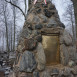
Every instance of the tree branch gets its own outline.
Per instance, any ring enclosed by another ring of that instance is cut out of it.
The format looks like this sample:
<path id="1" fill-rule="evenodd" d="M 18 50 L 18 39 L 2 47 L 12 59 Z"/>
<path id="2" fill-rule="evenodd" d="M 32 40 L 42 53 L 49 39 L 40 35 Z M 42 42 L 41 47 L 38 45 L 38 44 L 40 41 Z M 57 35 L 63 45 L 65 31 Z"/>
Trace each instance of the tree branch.
<path id="1" fill-rule="evenodd" d="M 11 0 L 10 1 L 4 0 L 8 3 L 9 3 L 17 8 L 21 11 L 25 18 L 26 21 L 26 15 L 20 7 L 12 3 Z"/>

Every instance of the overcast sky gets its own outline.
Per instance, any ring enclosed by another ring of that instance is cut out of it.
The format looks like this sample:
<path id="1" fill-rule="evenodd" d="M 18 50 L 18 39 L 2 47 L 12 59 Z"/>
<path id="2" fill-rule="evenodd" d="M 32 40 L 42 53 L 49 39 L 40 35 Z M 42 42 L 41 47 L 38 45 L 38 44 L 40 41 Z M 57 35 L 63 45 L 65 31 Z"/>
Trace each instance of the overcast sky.
<path id="1" fill-rule="evenodd" d="M 53 0 L 51 1 L 55 4 L 57 11 L 58 9 L 58 13 L 60 17 L 60 18 L 62 22 L 63 16 L 62 16 L 66 10 L 67 5 L 71 3 L 71 1 L 69 0 Z"/>

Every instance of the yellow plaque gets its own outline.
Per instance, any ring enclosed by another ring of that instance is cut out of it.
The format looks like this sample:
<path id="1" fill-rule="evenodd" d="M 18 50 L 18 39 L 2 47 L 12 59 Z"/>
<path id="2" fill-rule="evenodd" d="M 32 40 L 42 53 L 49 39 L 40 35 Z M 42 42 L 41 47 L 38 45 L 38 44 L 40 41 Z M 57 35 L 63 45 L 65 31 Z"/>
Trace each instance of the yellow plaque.
<path id="1" fill-rule="evenodd" d="M 48 36 L 46 35 L 42 35 L 42 42 L 45 53 L 46 57 L 46 65 L 51 66 L 49 65 L 58 64 L 60 63 L 60 54 L 59 51 L 60 53 L 59 46 L 59 36 L 57 35 L 53 36 L 55 35 Z"/>

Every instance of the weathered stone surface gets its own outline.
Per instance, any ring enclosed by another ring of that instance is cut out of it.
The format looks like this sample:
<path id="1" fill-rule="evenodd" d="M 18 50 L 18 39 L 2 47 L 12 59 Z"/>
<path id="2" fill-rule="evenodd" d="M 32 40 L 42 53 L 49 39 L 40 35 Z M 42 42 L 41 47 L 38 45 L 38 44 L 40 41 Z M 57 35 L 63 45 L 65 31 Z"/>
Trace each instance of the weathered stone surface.
<path id="1" fill-rule="evenodd" d="M 42 22 L 46 23 L 47 21 L 47 17 L 45 15 L 41 14 L 38 16 L 40 17 Z"/>
<path id="2" fill-rule="evenodd" d="M 39 70 L 44 70 L 45 68 L 45 64 L 46 62 L 44 50 L 41 43 L 38 43 L 38 45 L 36 49 L 37 53 L 35 55 L 37 63 L 38 63 L 37 68 Z"/>
<path id="3" fill-rule="evenodd" d="M 51 20 L 50 18 L 47 26 L 48 28 L 57 27 L 58 23 L 56 22 L 55 17 L 51 17 Z"/>
<path id="4" fill-rule="evenodd" d="M 41 33 L 46 33 L 47 34 L 51 33 L 51 34 L 55 33 L 56 34 L 60 34 L 60 32 L 64 29 L 60 30 L 62 29 L 60 27 L 57 27 L 53 28 L 45 28 L 41 29 Z"/>
<path id="5" fill-rule="evenodd" d="M 33 30 L 31 36 L 29 37 L 33 38 L 37 36 L 38 34 L 39 36 L 39 34 L 37 30 Z"/>
<path id="6" fill-rule="evenodd" d="M 41 76 L 39 77 L 51 77 L 50 72 L 45 70 L 46 71 L 42 72 Z"/>
<path id="7" fill-rule="evenodd" d="M 72 45 L 72 38 L 70 34 L 65 30 L 63 35 L 65 36 L 63 36 L 65 44 L 68 45 Z"/>
<path id="8" fill-rule="evenodd" d="M 40 21 L 39 17 L 35 15 L 32 13 L 33 14 L 29 14 L 27 17 L 27 22 L 31 23 L 38 24 Z"/>
<path id="9" fill-rule="evenodd" d="M 39 8 L 40 9 L 36 9 L 36 11 L 38 14 L 41 13 L 41 9 Z"/>
<path id="10" fill-rule="evenodd" d="M 76 55 L 77 57 L 76 52 L 76 46 L 70 46 L 68 47 L 69 55 L 70 60 L 71 60 L 75 61 L 76 59 Z"/>
<path id="11" fill-rule="evenodd" d="M 37 3 L 37 4 L 33 6 L 38 9 L 38 7 L 39 9 L 41 4 Z"/>
<path id="12" fill-rule="evenodd" d="M 19 45 L 18 44 L 17 51 L 22 52 L 22 47 L 23 46 Z"/>
<path id="13" fill-rule="evenodd" d="M 31 73 L 19 72 L 18 76 L 16 77 L 33 77 L 32 74 L 33 73 Z"/>
<path id="14" fill-rule="evenodd" d="M 21 71 L 28 72 L 32 72 L 36 67 L 36 63 L 35 58 L 33 53 L 28 51 L 25 51 L 22 56 L 20 63 L 19 70 Z"/>
<path id="15" fill-rule="evenodd" d="M 20 35 L 20 38 L 22 41 L 21 37 L 24 38 L 29 38 L 31 33 L 31 29 L 30 31 L 27 27 L 25 29 L 24 27 Z"/>
<path id="16" fill-rule="evenodd" d="M 75 62 L 77 66 L 77 57 L 76 55 L 76 59 Z M 77 56 L 77 53 L 76 54 Z"/>
<path id="17" fill-rule="evenodd" d="M 47 8 L 48 8 L 48 5 L 42 4 L 42 7 Z"/>
<path id="18" fill-rule="evenodd" d="M 36 40 L 39 42 L 43 41 L 42 40 L 42 36 L 41 35 L 37 35 L 39 36 L 36 36 Z"/>
<path id="19" fill-rule="evenodd" d="M 61 62 L 63 65 L 67 65 L 69 60 L 69 53 L 67 47 L 63 44 L 61 45 L 60 46 L 60 50 L 61 58 Z"/>
<path id="20" fill-rule="evenodd" d="M 76 65 L 73 69 L 72 71 L 71 69 L 71 71 L 73 75 L 77 75 L 77 67 Z"/>
<path id="21" fill-rule="evenodd" d="M 60 37 L 60 44 L 64 44 L 64 39 L 62 34 Z"/>
<path id="22" fill-rule="evenodd" d="M 55 10 L 56 9 L 54 5 L 53 4 L 49 6 L 49 10 Z"/>
<path id="23" fill-rule="evenodd" d="M 46 17 L 50 18 L 52 15 L 52 14 L 48 9 L 44 9 L 44 13 Z"/>
<path id="24" fill-rule="evenodd" d="M 59 74 L 59 70 L 56 68 L 55 68 L 51 70 L 51 76 L 58 75 Z"/>
<path id="25" fill-rule="evenodd" d="M 34 17 L 34 15 L 35 14 L 31 13 L 27 16 L 27 21 L 32 22 Z"/>
<path id="26" fill-rule="evenodd" d="M 71 60 L 72 61 L 69 61 L 68 65 L 71 67 L 75 65 L 75 62 Z"/>
<path id="27" fill-rule="evenodd" d="M 16 56 L 15 62 L 14 62 L 13 66 L 14 68 L 13 67 L 14 72 L 20 71 L 19 70 L 19 66 L 21 59 L 22 54 L 18 53 Z"/>
<path id="28" fill-rule="evenodd" d="M 15 73 L 13 72 L 12 72 L 7 76 L 10 77 L 16 77 Z"/>
<path id="29" fill-rule="evenodd" d="M 36 26 L 35 24 L 35 29 L 39 29 L 43 28 L 43 25 L 41 24 L 37 24 Z"/>
<path id="30" fill-rule="evenodd" d="M 32 22 L 36 24 L 39 24 L 41 22 L 38 16 L 34 16 L 33 21 Z"/>
<path id="31" fill-rule="evenodd" d="M 39 72 L 38 71 L 34 71 L 33 73 L 33 77 L 40 77 L 39 74 Z"/>
<path id="32" fill-rule="evenodd" d="M 25 39 L 24 44 L 25 47 L 24 47 L 22 51 L 29 50 L 33 50 L 36 46 L 37 41 L 35 39 L 31 38 L 29 39 Z"/>
<path id="33" fill-rule="evenodd" d="M 60 23 L 60 27 L 66 28 L 64 27 L 66 26 L 62 23 Z"/>
<path id="34" fill-rule="evenodd" d="M 63 75 L 66 76 L 70 76 L 71 70 L 71 68 L 65 67 L 63 70 Z"/>
<path id="35" fill-rule="evenodd" d="M 27 26 L 29 30 L 33 30 L 33 28 L 32 24 L 29 23 Z"/>

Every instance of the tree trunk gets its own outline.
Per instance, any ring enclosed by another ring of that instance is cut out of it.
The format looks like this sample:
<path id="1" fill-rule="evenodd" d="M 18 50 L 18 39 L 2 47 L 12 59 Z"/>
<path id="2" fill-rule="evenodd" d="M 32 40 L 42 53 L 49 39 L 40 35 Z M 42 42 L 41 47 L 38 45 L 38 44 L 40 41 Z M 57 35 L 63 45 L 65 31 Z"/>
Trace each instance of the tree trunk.
<path id="1" fill-rule="evenodd" d="M 15 21 L 16 17 L 15 12 L 15 6 L 13 9 L 14 21 L 14 41 L 13 48 L 13 52 L 15 49 Z"/>
<path id="2" fill-rule="evenodd" d="M 26 0 L 24 0 L 25 6 L 25 14 L 26 12 Z"/>
<path id="3" fill-rule="evenodd" d="M 7 46 L 6 47 L 8 52 L 9 52 L 9 48 L 8 39 L 8 32 L 7 21 L 5 12 L 7 11 L 4 11 L 4 15 L 5 21 L 6 33 L 6 40 Z"/>
<path id="4" fill-rule="evenodd" d="M 13 47 L 13 51 L 15 51 L 15 38 L 16 26 L 16 14 L 15 7 L 13 5 L 13 10 L 14 22 L 14 36 Z M 16 6 L 16 1 L 14 1 L 13 2 Z"/>
<path id="5" fill-rule="evenodd" d="M 12 24 L 11 27 L 11 52 L 12 50 L 12 40 L 13 42 L 12 37 Z"/>
<path id="6" fill-rule="evenodd" d="M 74 11 L 75 17 L 76 29 L 76 39 L 77 37 L 77 0 L 72 0 L 74 7 Z"/>

